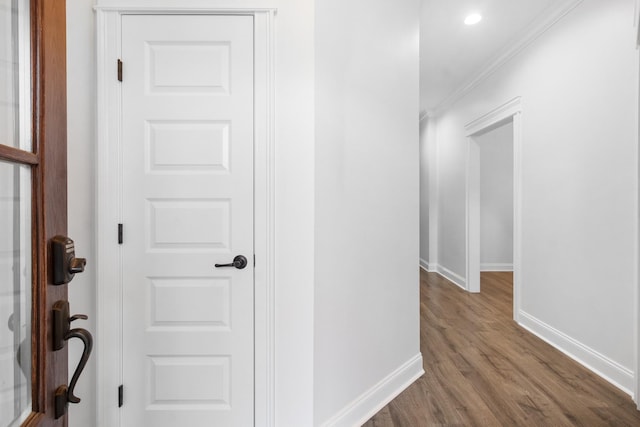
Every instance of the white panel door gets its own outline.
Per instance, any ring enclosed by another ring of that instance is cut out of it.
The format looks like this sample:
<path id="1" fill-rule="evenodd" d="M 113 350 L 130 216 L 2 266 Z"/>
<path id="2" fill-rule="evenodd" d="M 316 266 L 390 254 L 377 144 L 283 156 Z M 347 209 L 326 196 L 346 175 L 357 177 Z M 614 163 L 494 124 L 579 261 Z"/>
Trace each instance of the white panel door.
<path id="1" fill-rule="evenodd" d="M 121 425 L 128 427 L 253 426 L 254 367 L 253 170 L 253 18 L 249 16 L 185 15 L 125 15 L 122 19 L 122 51 L 123 71 L 122 94 L 122 217 L 124 236 L 122 247 L 123 313 L 123 367 L 124 401 Z M 249 263 L 244 269 L 213 265 L 231 263 L 235 256 L 244 255 Z"/>

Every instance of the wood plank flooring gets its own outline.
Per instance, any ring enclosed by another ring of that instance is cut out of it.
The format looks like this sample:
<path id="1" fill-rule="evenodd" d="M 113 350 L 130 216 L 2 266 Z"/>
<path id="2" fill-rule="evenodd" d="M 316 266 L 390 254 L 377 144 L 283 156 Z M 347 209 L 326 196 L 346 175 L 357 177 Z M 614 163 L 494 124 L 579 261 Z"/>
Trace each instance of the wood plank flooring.
<path id="1" fill-rule="evenodd" d="M 437 274 L 422 271 L 421 276 L 421 346 L 426 374 L 367 422 L 364 427 L 498 426 L 586 426 L 640 426 L 640 414 L 629 396 L 517 325 L 512 318 L 512 273 L 482 273 L 480 294 L 466 293 Z"/>

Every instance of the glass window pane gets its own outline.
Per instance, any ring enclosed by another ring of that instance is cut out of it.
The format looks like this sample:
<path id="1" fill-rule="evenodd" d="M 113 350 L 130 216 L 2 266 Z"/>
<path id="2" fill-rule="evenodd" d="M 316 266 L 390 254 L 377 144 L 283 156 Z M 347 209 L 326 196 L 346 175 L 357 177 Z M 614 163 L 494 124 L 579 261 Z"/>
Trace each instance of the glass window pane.
<path id="1" fill-rule="evenodd" d="M 0 162 L 0 427 L 18 426 L 31 411 L 31 290 L 32 286 L 31 251 L 31 184 L 30 167 Z"/>
<path id="2" fill-rule="evenodd" d="M 31 151 L 30 123 L 31 113 L 30 97 L 31 87 L 30 83 L 29 12 L 29 0 L 0 0 L 0 144 Z"/>

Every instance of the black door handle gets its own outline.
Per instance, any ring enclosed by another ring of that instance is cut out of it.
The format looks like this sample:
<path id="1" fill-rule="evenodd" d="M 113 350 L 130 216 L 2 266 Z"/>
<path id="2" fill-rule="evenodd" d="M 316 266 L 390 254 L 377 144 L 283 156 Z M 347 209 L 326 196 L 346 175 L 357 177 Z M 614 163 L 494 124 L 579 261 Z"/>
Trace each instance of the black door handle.
<path id="1" fill-rule="evenodd" d="M 91 334 L 86 329 L 80 328 L 76 328 L 69 331 L 65 336 L 65 340 L 73 338 L 78 338 L 82 340 L 84 344 L 83 352 L 80 360 L 75 370 L 68 387 L 66 385 L 62 385 L 57 388 L 55 392 L 55 416 L 57 420 L 66 413 L 68 403 L 78 403 L 82 400 L 73 393 L 78 380 L 87 363 L 93 347 L 93 339 Z"/>
<path id="2" fill-rule="evenodd" d="M 247 258 L 242 255 L 238 255 L 236 256 L 235 256 L 232 263 L 224 264 L 215 264 L 216 269 L 217 268 L 224 267 L 234 267 L 238 269 L 244 269 L 247 265 Z"/>
<path id="3" fill-rule="evenodd" d="M 93 339 L 90 332 L 83 328 L 76 328 L 69 331 L 66 336 L 66 340 L 73 338 L 78 338 L 82 340 L 84 345 L 83 353 L 70 382 L 67 392 L 67 401 L 71 403 L 78 403 L 82 400 L 73 393 L 78 380 L 84 369 L 87 363 L 93 347 Z"/>
<path id="4" fill-rule="evenodd" d="M 81 399 L 75 396 L 74 392 L 77 382 L 87 363 L 93 347 L 93 338 L 90 332 L 85 329 L 81 328 L 70 329 L 70 323 L 75 320 L 80 319 L 87 319 L 87 316 L 82 314 L 71 316 L 69 314 L 69 305 L 67 301 L 59 301 L 54 304 L 53 311 L 53 350 L 59 350 L 63 348 L 65 342 L 72 338 L 80 338 L 84 344 L 83 352 L 77 367 L 74 372 L 68 387 L 66 385 L 62 385 L 57 388 L 54 395 L 55 417 L 57 419 L 63 416 L 66 412 L 68 403 L 79 403 Z"/>
<path id="5" fill-rule="evenodd" d="M 66 340 L 68 340 L 67 336 L 70 331 L 70 323 L 79 319 L 86 320 L 89 318 L 85 315 L 81 314 L 70 316 L 69 303 L 66 301 L 61 300 L 56 302 L 53 307 L 53 314 L 52 318 L 53 322 L 53 329 L 52 333 L 53 341 L 53 350 L 57 351 L 63 348 Z"/>

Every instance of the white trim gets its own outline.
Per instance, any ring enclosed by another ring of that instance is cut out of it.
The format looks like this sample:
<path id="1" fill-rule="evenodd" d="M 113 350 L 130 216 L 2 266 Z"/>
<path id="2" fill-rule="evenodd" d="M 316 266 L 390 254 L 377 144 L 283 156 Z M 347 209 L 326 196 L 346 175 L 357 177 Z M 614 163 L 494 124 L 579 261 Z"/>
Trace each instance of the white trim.
<path id="1" fill-rule="evenodd" d="M 466 242 L 466 290 L 473 293 L 479 293 L 481 288 L 480 273 L 480 254 L 481 250 L 480 233 L 480 218 L 481 214 L 480 199 L 480 149 L 478 143 L 468 136 L 466 166 L 465 228 Z"/>
<path id="2" fill-rule="evenodd" d="M 514 320 L 518 321 L 521 306 L 522 250 L 522 176 L 523 172 L 522 161 L 523 134 L 522 105 L 521 97 L 516 97 L 465 125 L 465 129 L 468 140 L 466 209 L 466 253 L 468 290 L 479 290 L 480 265 L 479 194 L 480 183 L 479 176 L 479 165 L 480 159 L 478 146 L 473 137 L 486 132 L 512 119 L 513 123 L 514 201 L 513 213 L 514 217 L 513 264 L 514 277 L 513 282 L 513 310 Z"/>
<path id="3" fill-rule="evenodd" d="M 429 253 L 429 263 L 434 272 L 438 262 L 439 216 L 439 162 L 438 157 L 439 153 L 438 146 L 438 119 L 430 117 L 427 126 L 427 133 L 426 137 L 428 154 L 428 194 L 429 202 L 428 206 L 429 228 L 428 237 Z"/>
<path id="4" fill-rule="evenodd" d="M 634 284 L 635 282 L 634 309 L 634 323 L 633 327 L 634 331 L 635 343 L 634 349 L 635 351 L 635 369 L 633 394 L 633 398 L 637 408 L 640 412 L 640 262 L 636 262 L 635 277 Z M 636 231 L 635 254 L 637 260 L 640 255 L 640 212 L 638 215 L 638 222 L 636 225 Z M 636 198 L 636 212 L 638 212 L 638 198 Z M 636 176 L 636 180 L 640 180 L 640 175 Z M 640 157 L 639 157 L 637 165 L 640 163 Z"/>
<path id="5" fill-rule="evenodd" d="M 466 291 L 467 289 L 466 282 L 465 278 L 457 274 L 452 271 L 441 265 L 435 266 L 435 272 L 436 272 L 443 277 L 457 286 Z"/>
<path id="6" fill-rule="evenodd" d="M 640 48 L 640 0 L 636 0 L 634 18 L 634 25 L 636 29 L 636 48 Z"/>
<path id="7" fill-rule="evenodd" d="M 466 283 L 465 279 L 461 276 L 455 273 L 447 268 L 437 264 L 429 264 L 421 259 L 420 262 L 420 268 L 428 272 L 432 273 L 436 273 L 448 281 L 462 289 L 466 291 L 467 290 Z"/>
<path id="8" fill-rule="evenodd" d="M 565 16 L 579 5 L 584 0 L 568 0 L 549 13 L 545 14 L 528 27 L 521 36 L 515 37 L 515 41 L 511 44 L 507 46 L 496 55 L 483 67 L 473 76 L 447 97 L 436 107 L 432 110 L 431 114 L 439 115 L 475 88 L 489 77 L 501 67 L 507 63 L 530 45 L 538 38 L 550 29 Z"/>
<path id="9" fill-rule="evenodd" d="M 521 101 L 521 97 L 515 97 L 498 107 L 470 122 L 465 125 L 466 136 L 469 137 L 486 132 L 508 120 L 522 110 Z"/>
<path id="10" fill-rule="evenodd" d="M 634 379 L 634 374 L 632 370 L 628 369 L 598 352 L 525 312 L 521 311 L 519 314 L 519 325 L 571 358 L 584 366 L 631 396 Z"/>
<path id="11" fill-rule="evenodd" d="M 635 354 L 634 395 L 633 397 L 637 407 L 640 411 L 640 259 L 636 265 L 634 309 L 634 336 L 636 341 L 634 346 Z M 636 0 L 634 18 L 634 23 L 636 30 L 636 48 L 640 50 L 640 0 Z M 640 216 L 638 216 L 638 220 L 636 234 L 636 259 L 639 255 L 638 251 L 640 244 Z M 637 202 L 638 196 L 636 199 L 636 212 L 638 209 Z M 640 156 L 636 164 L 640 164 Z M 637 181 L 640 177 L 636 177 Z M 637 194 L 640 198 L 640 193 Z"/>
<path id="12" fill-rule="evenodd" d="M 121 103 L 121 94 L 116 85 L 113 72 L 115 59 L 119 57 L 120 23 L 118 14 L 97 12 L 96 17 L 97 85 L 96 136 L 97 145 L 95 149 L 96 181 L 96 305 L 97 309 L 96 326 L 98 339 L 96 343 L 97 389 L 97 425 L 101 427 L 120 426 L 120 414 L 114 392 L 121 383 L 122 375 L 122 358 L 121 341 L 122 329 L 121 314 L 122 298 L 121 278 L 114 266 L 120 265 L 120 258 L 115 248 L 114 230 L 121 217 L 121 202 L 112 187 L 120 188 L 117 168 L 120 162 L 119 148 L 121 144 L 121 126 L 118 113 Z M 118 150 L 109 149 L 110 145 L 117 146 Z"/>
<path id="13" fill-rule="evenodd" d="M 522 228 L 523 221 L 522 219 L 523 211 L 522 207 L 523 203 L 523 146 L 524 142 L 523 133 L 523 117 L 522 110 L 513 114 L 514 148 L 514 187 L 513 210 L 513 227 L 514 232 L 513 239 L 513 306 L 514 320 L 518 322 L 518 318 L 522 305 L 522 291 L 523 287 L 522 280 L 523 275 L 522 250 L 523 235 Z"/>
<path id="14" fill-rule="evenodd" d="M 635 304 L 634 321 L 634 336 L 636 340 L 635 351 L 635 369 L 633 394 L 633 398 L 638 410 L 640 411 L 640 276 L 639 272 L 640 268 L 640 263 L 636 264 L 635 292 L 635 296 L 634 300 Z M 638 256 L 638 250 L 640 235 L 640 226 L 636 231 L 638 238 L 636 242 L 636 259 Z"/>
<path id="15" fill-rule="evenodd" d="M 358 426 L 363 424 L 396 397 L 410 385 L 424 374 L 422 355 L 419 353 L 357 398 L 349 404 L 334 416 L 327 421 L 320 425 L 323 427 L 347 427 Z"/>
<path id="16" fill-rule="evenodd" d="M 275 68 L 274 64 L 275 54 L 274 26 L 275 10 L 254 12 L 255 86 L 255 118 L 254 205 L 255 270 L 254 293 L 254 330 L 255 394 L 254 427 L 275 427 L 275 246 Z"/>
<path id="17" fill-rule="evenodd" d="M 513 272 L 513 263 L 480 263 L 480 272 Z"/>
<path id="18" fill-rule="evenodd" d="M 202 13 L 206 14 L 211 13 L 221 14 L 238 12 L 250 14 L 259 13 L 269 13 L 277 11 L 273 8 L 264 8 L 264 2 L 259 0 L 243 2 L 243 6 L 239 8 L 237 0 L 125 0 L 97 0 L 97 4 L 93 7 L 96 11 L 111 12 L 141 13 L 146 14 L 157 12 L 162 14 L 171 13 Z"/>
<path id="19" fill-rule="evenodd" d="M 421 258 L 420 257 L 419 263 L 419 267 L 423 270 L 427 272 L 436 272 L 436 268 L 437 266 L 433 264 L 429 264 L 428 262 Z"/>
<path id="20" fill-rule="evenodd" d="M 119 197 L 122 186 L 119 176 L 121 133 L 120 113 L 121 101 L 120 87 L 114 75 L 115 62 L 120 56 L 121 36 L 120 23 L 122 14 L 164 13 L 217 14 L 234 13 L 254 16 L 255 88 L 255 252 L 256 256 L 255 279 L 255 427 L 275 427 L 275 306 L 274 302 L 275 282 L 275 238 L 274 153 L 275 149 L 274 116 L 275 109 L 274 42 L 274 23 L 275 9 L 256 8 L 239 9 L 229 2 L 203 1 L 186 1 L 175 8 L 176 1 L 155 0 L 153 6 L 134 0 L 104 0 L 96 7 L 97 55 L 97 89 L 96 206 L 97 334 L 100 338 L 96 345 L 97 367 L 97 425 L 101 427 L 118 427 L 121 422 L 115 391 L 122 382 L 121 303 L 123 294 L 119 270 L 120 252 L 114 237 L 116 224 L 120 223 L 122 202 Z"/>

